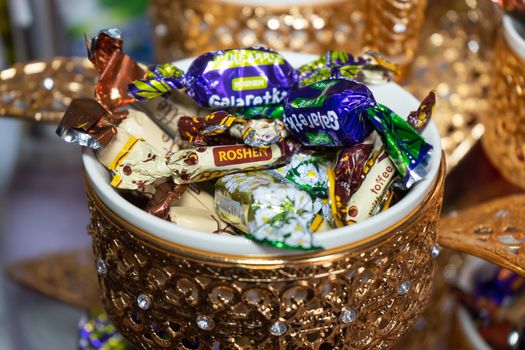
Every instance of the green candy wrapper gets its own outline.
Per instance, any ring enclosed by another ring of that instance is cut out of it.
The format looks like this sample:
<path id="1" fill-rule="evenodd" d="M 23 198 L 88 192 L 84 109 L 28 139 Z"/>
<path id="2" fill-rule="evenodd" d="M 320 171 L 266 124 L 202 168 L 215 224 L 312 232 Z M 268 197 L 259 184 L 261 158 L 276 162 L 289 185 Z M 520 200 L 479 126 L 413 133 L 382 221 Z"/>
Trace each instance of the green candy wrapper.
<path id="1" fill-rule="evenodd" d="M 284 105 L 280 105 L 272 106 L 259 106 L 244 108 L 238 108 L 233 110 L 232 113 L 236 115 L 240 116 L 245 119 L 263 118 L 268 119 L 282 119 L 284 112 Z"/>
<path id="2" fill-rule="evenodd" d="M 413 184 L 421 180 L 426 174 L 428 167 L 431 153 L 433 149 L 431 145 L 423 138 L 419 132 L 406 121 L 387 107 L 381 104 L 376 104 L 378 105 L 367 109 L 366 112 L 369 120 L 373 125 L 376 131 L 381 135 L 388 155 L 403 178 L 403 183 L 406 188 L 410 188 Z"/>
<path id="3" fill-rule="evenodd" d="M 320 231 L 328 228 L 327 224 L 323 225 L 323 216 L 316 213 L 323 212 L 323 204 L 321 200 L 314 200 L 309 194 L 275 173 L 270 172 L 256 171 L 257 172 L 238 173 L 225 176 L 217 181 L 215 191 L 215 209 L 220 218 L 245 232 L 247 237 L 256 241 L 281 248 L 305 250 L 320 249 L 315 243 L 312 231 Z"/>

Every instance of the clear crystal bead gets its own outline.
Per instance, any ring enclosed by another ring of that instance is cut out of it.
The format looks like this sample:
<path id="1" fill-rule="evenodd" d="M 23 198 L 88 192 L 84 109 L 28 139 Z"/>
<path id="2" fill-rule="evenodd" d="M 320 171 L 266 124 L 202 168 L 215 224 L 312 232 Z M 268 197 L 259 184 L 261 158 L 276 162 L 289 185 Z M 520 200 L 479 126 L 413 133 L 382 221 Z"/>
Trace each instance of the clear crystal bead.
<path id="1" fill-rule="evenodd" d="M 504 209 L 500 209 L 495 213 L 495 217 L 500 219 L 508 217 L 510 213 L 508 210 Z"/>
<path id="2" fill-rule="evenodd" d="M 281 336 L 285 334 L 288 328 L 288 326 L 283 322 L 279 321 L 275 321 L 270 327 L 270 333 L 275 336 Z"/>
<path id="3" fill-rule="evenodd" d="M 402 295 L 406 294 L 410 291 L 411 287 L 411 283 L 407 281 L 405 281 L 400 285 L 398 289 L 398 293 Z"/>
<path id="4" fill-rule="evenodd" d="M 105 262 L 101 259 L 100 258 L 97 262 L 96 267 L 98 273 L 101 274 L 106 274 L 107 270 L 107 268 Z"/>
<path id="5" fill-rule="evenodd" d="M 214 321 L 210 318 L 207 316 L 199 315 L 196 319 L 196 323 L 199 328 L 203 330 L 208 331 L 214 328 Z"/>
<path id="6" fill-rule="evenodd" d="M 357 312 L 352 308 L 348 308 L 343 310 L 339 318 L 342 323 L 347 324 L 354 322 L 357 318 Z"/>
<path id="7" fill-rule="evenodd" d="M 144 294 L 140 294 L 137 298 L 137 303 L 139 307 L 143 310 L 145 310 L 149 309 L 150 305 L 151 302 L 149 297 L 148 296 Z"/>
<path id="8" fill-rule="evenodd" d="M 432 258 L 437 258 L 439 255 L 441 250 L 441 246 L 440 248 L 439 244 L 436 244 L 432 246 L 431 250 L 431 254 Z"/>

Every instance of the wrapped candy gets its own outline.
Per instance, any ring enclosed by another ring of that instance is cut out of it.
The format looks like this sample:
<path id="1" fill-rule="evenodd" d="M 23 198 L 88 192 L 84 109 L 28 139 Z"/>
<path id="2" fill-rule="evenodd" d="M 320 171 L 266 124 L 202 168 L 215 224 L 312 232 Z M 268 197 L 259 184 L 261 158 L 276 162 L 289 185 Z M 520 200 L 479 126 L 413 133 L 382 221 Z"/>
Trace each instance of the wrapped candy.
<path id="1" fill-rule="evenodd" d="M 119 29 L 113 28 L 101 30 L 92 40 L 86 40 L 88 51 L 88 57 L 93 64 L 95 68 L 100 74 L 98 81 L 95 87 L 95 99 L 110 112 L 116 113 L 118 108 L 133 102 L 135 100 L 127 94 L 128 85 L 135 80 L 146 78 L 146 72 L 130 57 L 124 54 L 122 50 L 123 44 L 122 35 Z"/>
<path id="2" fill-rule="evenodd" d="M 211 145 L 234 144 L 241 140 L 245 145 L 253 147 L 265 147 L 282 141 L 288 135 L 283 123 L 279 120 L 254 119 L 246 120 L 237 117 L 224 111 L 216 111 L 203 118 L 189 117 L 180 117 L 178 127 L 181 139 L 195 145 Z"/>
<path id="3" fill-rule="evenodd" d="M 263 169 L 277 166 L 287 162 L 292 153 L 293 149 L 285 142 L 281 142 L 264 148 L 254 148 L 243 145 L 230 145 L 199 147 L 192 149 L 181 150 L 175 153 L 168 162 L 168 166 L 172 169 L 175 183 L 182 184 L 187 183 L 204 181 L 237 172 Z"/>
<path id="4" fill-rule="evenodd" d="M 268 172 L 259 171 L 233 174 L 222 177 L 216 182 L 215 203 L 216 211 L 220 218 L 247 233 L 247 237 L 263 243 L 270 244 L 277 247 L 295 249 L 320 249 L 316 245 L 312 233 L 312 227 L 319 230 L 322 226 L 323 218 L 318 214 L 321 209 L 321 202 L 313 200 L 309 194 L 297 187 L 292 183 L 282 179 L 279 175 Z"/>
<path id="5" fill-rule="evenodd" d="M 330 190 L 330 195 L 335 221 L 339 227 L 359 222 L 375 214 L 396 175 L 396 169 L 386 153 L 378 134 L 374 131 L 364 142 L 344 149 L 339 156 L 337 164 L 334 170 L 329 172 Z"/>
<path id="6" fill-rule="evenodd" d="M 373 51 L 366 52 L 355 58 L 351 55 L 345 52 L 335 51 L 328 51 L 326 54 L 311 62 L 302 66 L 297 70 L 298 74 L 298 82 L 299 86 L 303 87 L 328 78 L 346 78 L 356 80 L 365 83 L 377 84 L 387 82 L 393 79 L 398 72 L 397 67 L 393 64 L 389 63 L 379 54 Z"/>
<path id="7" fill-rule="evenodd" d="M 283 120 L 289 132 L 307 146 L 323 146 L 334 147 L 349 146 L 361 143 L 374 127 L 384 141 L 386 151 L 402 177 L 404 185 L 408 188 L 416 182 L 422 179 L 426 172 L 432 148 L 411 125 L 385 106 L 376 102 L 371 91 L 364 85 L 351 80 L 341 79 L 329 79 L 318 82 L 306 87 L 294 90 L 289 96 L 285 105 L 285 115 Z"/>
<path id="8" fill-rule="evenodd" d="M 307 192 L 314 197 L 324 198 L 328 197 L 328 170 L 332 164 L 331 156 L 326 153 L 312 151 L 303 149 L 293 155 L 292 156 L 289 163 L 281 167 L 275 169 L 276 172 L 299 187 Z"/>
<path id="9" fill-rule="evenodd" d="M 289 91 L 294 85 L 293 68 L 281 55 L 272 50 L 265 48 L 246 48 L 215 51 L 204 54 L 195 59 L 186 73 L 169 63 L 150 68 L 147 79 L 136 81 L 129 86 L 129 93 L 139 100 L 150 99 L 156 97 L 170 94 L 172 89 L 186 88 L 189 95 L 194 98 L 197 103 L 205 107 L 243 107 L 279 104 L 283 102 Z"/>
<path id="10" fill-rule="evenodd" d="M 78 349 L 83 350 L 132 350 L 132 346 L 123 338 L 104 312 L 89 311 L 84 314 L 80 320 L 78 325 L 79 343 Z"/>

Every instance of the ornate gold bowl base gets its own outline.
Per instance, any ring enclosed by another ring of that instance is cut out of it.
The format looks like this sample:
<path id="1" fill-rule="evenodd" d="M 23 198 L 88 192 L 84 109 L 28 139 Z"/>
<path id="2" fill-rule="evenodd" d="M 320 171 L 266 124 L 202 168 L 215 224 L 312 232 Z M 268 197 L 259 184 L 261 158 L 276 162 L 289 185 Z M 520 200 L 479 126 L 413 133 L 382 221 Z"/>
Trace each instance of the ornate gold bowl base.
<path id="1" fill-rule="evenodd" d="M 291 257 L 257 258 L 212 255 L 206 252 L 192 251 L 161 240 L 130 225 L 106 207 L 87 183 L 90 210 L 92 217 L 90 228 L 104 306 L 111 319 L 126 338 L 141 349 L 215 349 L 338 349 L 389 348 L 408 331 L 427 305 L 431 289 L 437 229 L 443 194 L 444 164 L 429 194 L 418 208 L 394 226 L 357 245 Z"/>

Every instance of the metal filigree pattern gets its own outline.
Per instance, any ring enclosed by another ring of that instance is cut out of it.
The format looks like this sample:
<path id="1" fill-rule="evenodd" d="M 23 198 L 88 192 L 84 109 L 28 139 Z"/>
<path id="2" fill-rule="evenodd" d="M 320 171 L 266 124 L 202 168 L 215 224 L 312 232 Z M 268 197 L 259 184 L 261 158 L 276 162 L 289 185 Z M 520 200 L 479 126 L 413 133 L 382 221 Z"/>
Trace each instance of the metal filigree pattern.
<path id="1" fill-rule="evenodd" d="M 489 158 L 507 180 L 525 189 L 525 61 L 516 54 L 509 46 L 502 33 L 499 34 L 495 51 L 494 64 L 489 94 L 490 112 L 485 114 L 482 120 L 486 130 L 482 143 Z"/>
<path id="2" fill-rule="evenodd" d="M 33 259 L 15 263 L 7 267 L 7 273 L 13 280 L 25 286 L 33 289 L 39 292 L 67 303 L 87 309 L 100 308 L 101 304 L 99 294 L 97 290 L 97 282 L 95 269 L 92 263 L 93 259 L 93 254 L 88 248 L 49 254 Z"/>
<path id="3" fill-rule="evenodd" d="M 328 50 L 339 49 L 359 54 L 366 45 L 377 50 L 397 63 L 404 65 L 410 61 L 417 44 L 419 29 L 423 20 L 425 0 L 381 0 L 377 1 L 359 0 L 343 0 L 321 1 L 313 4 L 292 6 L 252 5 L 248 3 L 210 0 L 155 0 L 151 2 L 150 12 L 154 28 L 157 60 L 164 61 L 194 56 L 221 48 L 240 47 L 263 44 L 278 50 L 289 50 L 314 53 L 321 53 Z"/>
<path id="4" fill-rule="evenodd" d="M 117 217 L 103 205 L 88 186 L 92 219 L 89 231 L 92 235 L 95 259 L 105 261 L 106 272 L 98 276 L 105 309 L 122 334 L 142 349 L 174 348 L 179 349 L 212 349 L 216 346 L 226 349 L 387 349 L 410 329 L 427 304 L 431 289 L 433 270 L 432 248 L 436 242 L 437 225 L 441 208 L 444 171 L 443 167 L 439 179 L 429 195 L 422 204 L 403 224 L 370 243 L 341 250 L 311 253 L 292 258 L 241 258 L 233 256 L 217 257 L 187 250 L 161 241 L 134 228 Z"/>
<path id="5" fill-rule="evenodd" d="M 41 122 L 59 123 L 66 108 L 74 98 L 87 97 L 91 99 L 94 95 L 94 87 L 98 75 L 89 60 L 81 58 L 61 57 L 56 57 L 50 60 L 19 63 L 8 69 L 0 71 L 0 117 L 6 116 Z"/>
<path id="6" fill-rule="evenodd" d="M 474 255 L 507 268 L 521 275 L 525 275 L 525 195 L 521 194 L 496 199 L 452 214 L 441 220 L 439 241 L 444 246 Z"/>

